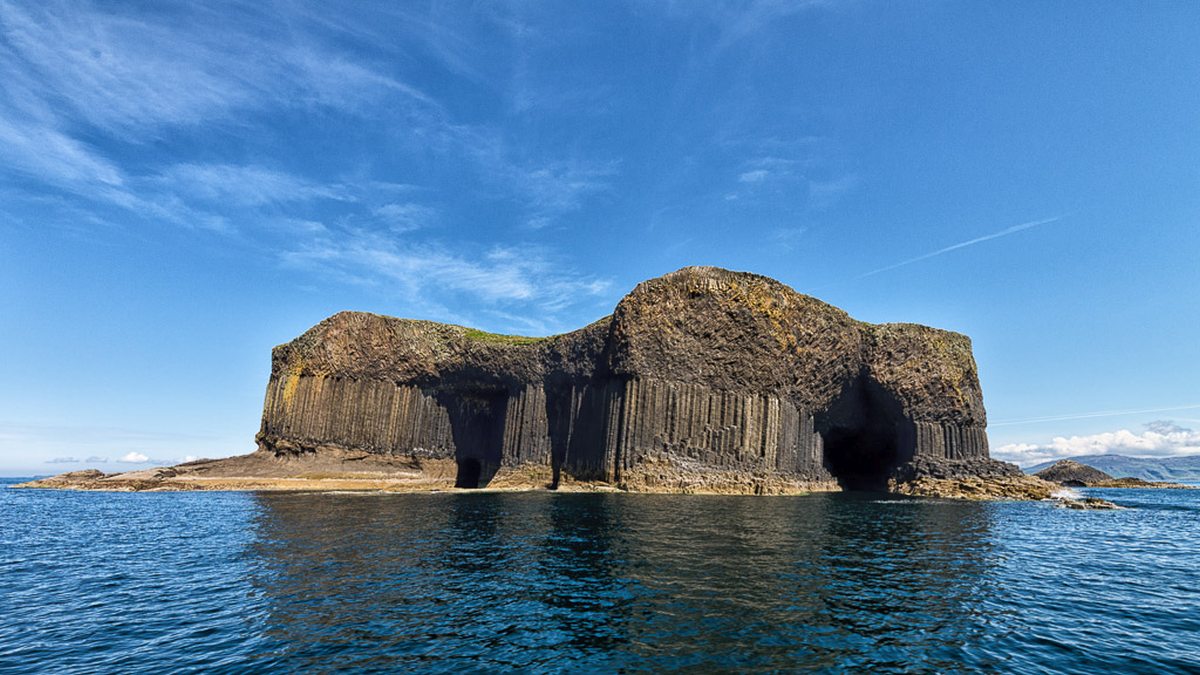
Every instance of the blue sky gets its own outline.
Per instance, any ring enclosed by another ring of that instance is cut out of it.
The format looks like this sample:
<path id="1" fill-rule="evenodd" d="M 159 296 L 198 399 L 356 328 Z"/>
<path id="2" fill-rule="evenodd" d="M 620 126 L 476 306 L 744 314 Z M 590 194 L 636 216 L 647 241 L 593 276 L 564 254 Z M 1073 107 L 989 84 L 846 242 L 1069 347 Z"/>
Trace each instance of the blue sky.
<path id="1" fill-rule="evenodd" d="M 332 312 L 350 309 L 468 324 L 497 332 L 548 335 L 601 318 L 637 282 L 686 265 L 711 264 L 770 275 L 872 322 L 913 320 L 972 335 L 990 417 L 993 454 L 1025 462 L 1105 449 L 1149 456 L 1200 452 L 1200 218 L 1200 3 L 841 2 L 381 3 L 63 3 L 0 1 L 0 432 L 0 473 L 33 475 L 92 465 L 107 470 L 249 451 L 258 425 L 271 345 L 287 341 Z"/>

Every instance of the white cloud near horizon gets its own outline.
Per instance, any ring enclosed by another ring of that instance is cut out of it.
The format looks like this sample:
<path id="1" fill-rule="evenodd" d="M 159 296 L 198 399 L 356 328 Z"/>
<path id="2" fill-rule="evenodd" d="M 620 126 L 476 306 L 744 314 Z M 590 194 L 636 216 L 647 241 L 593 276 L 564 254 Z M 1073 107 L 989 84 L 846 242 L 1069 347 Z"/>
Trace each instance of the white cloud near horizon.
<path id="1" fill-rule="evenodd" d="M 108 426 L 60 424 L 34 424 L 0 420 L 0 474 L 32 475 L 39 472 L 39 467 L 58 466 L 60 471 L 102 467 L 115 464 L 133 464 L 168 465 L 180 463 L 187 456 L 219 457 L 248 452 L 253 449 L 252 433 L 240 433 L 227 438 L 200 433 Z M 145 461 L 135 461 L 131 455 L 145 457 Z"/>
<path id="2" fill-rule="evenodd" d="M 1129 456 L 1162 458 L 1200 454 L 1200 431 L 1186 428 L 1167 420 L 1160 420 L 1144 424 L 1144 431 L 1138 433 L 1125 429 L 1088 435 L 1058 436 L 1047 442 L 1037 443 L 1011 443 L 996 448 L 991 453 L 994 458 L 1027 466 L 1047 461 L 1088 455 L 1109 454 L 1120 454 Z"/>

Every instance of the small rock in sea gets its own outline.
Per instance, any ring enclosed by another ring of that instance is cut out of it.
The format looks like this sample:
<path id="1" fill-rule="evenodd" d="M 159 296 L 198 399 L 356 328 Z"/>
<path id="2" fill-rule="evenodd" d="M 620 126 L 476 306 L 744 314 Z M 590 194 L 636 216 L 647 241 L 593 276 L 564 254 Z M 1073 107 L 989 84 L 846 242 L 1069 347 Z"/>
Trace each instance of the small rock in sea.
<path id="1" fill-rule="evenodd" d="M 1073 499 L 1060 497 L 1057 504 L 1061 507 L 1077 510 L 1113 510 L 1125 508 L 1103 499 L 1092 497 L 1085 497 L 1081 499 Z"/>

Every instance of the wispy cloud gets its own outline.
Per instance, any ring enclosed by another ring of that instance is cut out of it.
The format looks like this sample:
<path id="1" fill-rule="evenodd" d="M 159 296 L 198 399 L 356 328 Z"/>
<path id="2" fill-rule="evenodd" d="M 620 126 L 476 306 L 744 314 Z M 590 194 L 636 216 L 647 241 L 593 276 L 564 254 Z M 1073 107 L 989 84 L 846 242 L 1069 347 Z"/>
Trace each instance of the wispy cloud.
<path id="1" fill-rule="evenodd" d="M 541 327 L 558 328 L 555 312 L 605 296 L 608 281 L 577 274 L 547 247 L 495 245 L 512 233 L 556 226 L 612 190 L 620 162 L 523 142 L 521 132 L 469 112 L 467 123 L 409 77 L 410 63 L 424 85 L 492 86 L 506 79 L 476 38 L 497 27 L 523 40 L 546 38 L 506 11 L 485 9 L 452 16 L 439 9 L 378 5 L 341 13 L 312 5 L 277 8 L 236 0 L 210 5 L 144 7 L 64 2 L 0 2 L 0 157 L 0 175 L 25 206 L 41 199 L 57 205 L 51 212 L 0 206 L 33 227 L 58 217 L 75 229 L 103 224 L 111 228 L 149 227 L 163 223 L 215 232 L 241 248 L 276 257 L 279 264 L 330 279 L 368 286 L 445 318 L 457 297 L 484 304 L 473 311 L 512 323 L 512 317 L 534 312 Z M 310 126 L 333 118 L 340 128 L 386 129 L 379 148 L 358 143 L 352 160 L 328 164 L 313 157 L 317 151 L 289 140 L 299 117 Z M 456 196 L 469 191 L 474 204 L 492 206 L 496 225 L 469 223 L 445 186 Z M 597 89 L 585 87 L 569 95 L 595 96 Z"/>
<path id="2" fill-rule="evenodd" d="M 791 227 L 777 228 L 770 233 L 769 237 L 774 248 L 782 252 L 791 252 L 807 232 L 808 228 L 804 226 L 795 226 Z"/>
<path id="3" fill-rule="evenodd" d="M 431 103 L 422 92 L 345 55 L 295 38 L 269 10 L 231 2 L 218 9 L 180 8 L 134 13 L 130 9 L 50 2 L 31 8 L 8 3 L 0 4 L 0 27 L 10 48 L 0 51 L 0 71 L 11 84 L 4 96 L 27 112 L 38 112 L 44 118 L 62 116 L 115 134 L 142 137 L 161 126 L 210 123 L 235 111 L 274 105 L 318 104 L 351 109 L 363 99 L 393 92 L 421 105 Z"/>
<path id="4" fill-rule="evenodd" d="M 113 205 L 161 220 L 181 222 L 193 217 L 202 228 L 227 229 L 225 222 L 194 201 L 253 207 L 310 199 L 344 199 L 342 187 L 245 162 L 177 162 L 172 166 L 130 166 L 112 152 L 111 143 L 142 145 L 202 127 L 209 136 L 225 130 L 249 135 L 258 115 L 275 116 L 290 110 L 330 109 L 346 115 L 386 116 L 414 152 L 432 151 L 474 165 L 480 180 L 500 187 L 501 198 L 520 204 L 526 226 L 542 228 L 581 208 L 588 197 L 606 191 L 617 165 L 563 156 L 545 156 L 509 140 L 495 127 L 459 123 L 434 97 L 403 79 L 395 64 L 411 60 L 413 48 L 460 76 L 476 78 L 479 64 L 492 68 L 478 47 L 471 22 L 449 20 L 437 11 L 381 6 L 348 13 L 321 11 L 313 7 L 292 7 L 287 17 L 254 3 L 230 2 L 214 6 L 183 6 L 147 11 L 134 8 L 48 1 L 40 4 L 0 3 L 0 152 L 6 159 L 6 170 L 103 205 Z M 379 213 L 397 229 L 411 229 L 427 220 L 422 214 Z M 486 25 L 520 25 L 507 17 L 482 12 Z M 358 190 L 375 182 L 367 175 Z"/>
<path id="5" fill-rule="evenodd" d="M 1141 414 L 1200 409 L 1200 404 L 1187 404 L 1187 405 L 1142 409 L 1108 410 L 1026 418 L 1022 419 L 997 421 L 989 423 L 991 427 L 1035 424 L 1040 423 L 1084 419 L 1112 417 Z"/>
<path id="6" fill-rule="evenodd" d="M 389 202 L 372 210 L 372 214 L 385 224 L 388 229 L 395 233 L 407 232 L 426 227 L 437 220 L 438 216 L 437 210 L 427 205 L 410 202 L 399 203 L 395 202 Z"/>
<path id="7" fill-rule="evenodd" d="M 486 303 L 494 309 L 518 306 L 554 313 L 570 305 L 603 297 L 609 289 L 608 280 L 570 274 L 555 263 L 547 252 L 536 247 L 495 246 L 470 257 L 432 243 L 415 243 L 381 232 L 365 230 L 342 230 L 335 236 L 315 239 L 303 246 L 284 252 L 281 257 L 285 265 L 328 276 L 342 282 L 379 287 L 386 294 L 439 314 L 447 321 L 467 318 L 446 316 L 443 303 L 458 294 Z"/>
<path id="8" fill-rule="evenodd" d="M 155 207 L 171 200 L 148 194 L 136 181 L 153 176 L 155 172 L 125 168 L 98 141 L 145 144 L 181 128 L 203 126 L 210 130 L 246 125 L 242 112 L 315 106 L 334 108 L 351 114 L 361 111 L 365 101 L 387 101 L 390 115 L 419 115 L 433 123 L 444 115 L 434 102 L 415 88 L 327 46 L 321 46 L 279 26 L 279 17 L 252 5 L 226 4 L 220 10 L 181 6 L 152 12 L 51 1 L 35 5 L 0 2 L 0 112 L 0 152 L 6 159 L 6 170 L 97 202 L 159 217 L 172 218 Z M 203 170 L 210 172 L 197 185 L 203 187 L 222 177 L 227 187 L 221 196 L 251 203 L 297 195 L 297 187 L 252 167 L 184 165 L 174 168 L 180 179 Z"/>
<path id="9" fill-rule="evenodd" d="M 859 279 L 868 277 L 909 265 L 988 241 L 1008 236 L 1043 225 L 1055 222 L 1061 219 L 1061 215 L 1055 217 L 1027 222 L 1012 226 L 996 232 L 947 246 L 940 249 L 911 258 L 864 273 L 855 278 Z"/>
<path id="10" fill-rule="evenodd" d="M 392 56 L 418 56 L 436 63 L 448 73 L 477 82 L 487 81 L 498 64 L 486 59 L 477 30 L 507 29 L 501 10 L 486 4 L 479 8 L 490 21 L 455 21 L 459 17 L 448 7 L 403 3 L 361 3 L 355 7 L 355 11 L 329 10 L 328 6 L 318 3 L 288 6 L 289 12 L 304 21 L 315 32 L 338 41 L 352 42 Z"/>
<path id="11" fill-rule="evenodd" d="M 673 2 L 650 2 L 651 7 L 665 10 L 669 16 L 699 20 L 709 24 L 719 32 L 716 47 L 720 50 L 778 24 L 782 20 L 794 15 L 833 4 L 830 0 L 717 0 L 709 2 L 698 2 L 691 0 Z"/>
<path id="12" fill-rule="evenodd" d="M 170 25 L 158 24 L 81 5 L 70 6 L 49 1 L 35 9 L 4 3 L 0 8 L 0 27 L 10 48 L 1 53 L 0 70 L 21 86 L 8 89 L 5 96 L 28 111 L 53 112 L 111 131 L 145 131 L 162 123 L 194 123 L 252 101 L 261 93 L 241 75 L 257 67 L 254 63 L 238 64 L 236 54 L 203 43 L 197 34 L 175 30 Z"/>
<path id="13" fill-rule="evenodd" d="M 615 165 L 607 164 L 595 164 L 574 161 L 555 163 L 527 170 L 510 170 L 514 186 L 525 195 L 528 212 L 527 225 L 535 229 L 545 227 L 563 216 L 581 208 L 585 198 L 609 188 L 609 178 L 616 173 Z"/>
<path id="14" fill-rule="evenodd" d="M 776 201 L 783 195 L 805 209 L 818 211 L 830 208 L 860 185 L 859 177 L 847 167 L 836 147 L 829 139 L 807 138 L 787 143 L 775 138 L 748 140 L 736 136 L 723 142 L 736 148 L 748 144 L 753 154 L 738 165 L 735 172 L 737 185 L 723 195 L 726 201 L 749 199 L 761 201 L 764 196 Z"/>
<path id="15" fill-rule="evenodd" d="M 829 208 L 838 202 L 843 196 L 852 191 L 859 185 L 859 179 L 857 175 L 851 174 L 843 174 L 828 179 L 814 180 L 808 180 L 808 188 L 811 206 L 820 209 Z"/>
<path id="16" fill-rule="evenodd" d="M 130 204 L 135 198 L 125 187 L 126 177 L 120 168 L 87 145 L 51 127 L 8 119 L 0 115 L 0 148 L 3 152 L 7 170 L 25 177 L 37 179 L 58 188 L 100 201 L 123 205 Z"/>
<path id="17" fill-rule="evenodd" d="M 321 199 L 352 201 L 349 189 L 343 186 L 319 184 L 289 173 L 259 166 L 222 164 L 179 164 L 169 168 L 156 179 L 173 193 L 206 202 L 239 206 L 254 206 Z"/>
<path id="18" fill-rule="evenodd" d="M 1118 454 L 1147 457 L 1169 457 L 1195 454 L 1200 453 L 1200 432 L 1180 426 L 1170 421 L 1161 420 L 1146 424 L 1142 433 L 1136 433 L 1125 429 L 1088 435 L 1058 436 L 1046 442 L 1008 444 L 995 449 L 992 454 L 996 458 L 1026 466 L 1046 461 L 1087 455 L 1106 454 Z"/>
<path id="19" fill-rule="evenodd" d="M 300 90 L 306 93 L 309 101 L 326 106 L 361 111 L 361 106 L 378 100 L 388 94 L 399 94 L 411 100 L 440 112 L 440 107 L 434 99 L 416 88 L 346 57 L 311 48 L 293 48 L 283 53 L 283 70 L 295 77 Z"/>

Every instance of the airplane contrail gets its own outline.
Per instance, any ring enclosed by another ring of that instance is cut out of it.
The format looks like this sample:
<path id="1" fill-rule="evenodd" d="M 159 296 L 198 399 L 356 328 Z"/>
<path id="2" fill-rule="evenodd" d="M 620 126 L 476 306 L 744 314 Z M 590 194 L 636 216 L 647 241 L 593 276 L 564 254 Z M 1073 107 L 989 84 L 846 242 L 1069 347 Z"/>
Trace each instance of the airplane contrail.
<path id="1" fill-rule="evenodd" d="M 1037 417 L 1015 420 L 1009 420 L 989 423 L 990 427 L 1057 421 L 1118 416 L 1135 414 L 1165 412 L 1200 408 L 1200 404 L 1178 406 L 1150 409 L 1103 411 L 1065 415 Z"/>
<path id="2" fill-rule="evenodd" d="M 1007 236 L 1025 230 L 1060 220 L 1062 216 L 1055 217 L 1018 224 L 993 233 L 955 244 L 909 259 L 864 273 L 854 278 L 859 279 L 871 276 L 934 257 L 953 251 L 987 241 Z"/>

